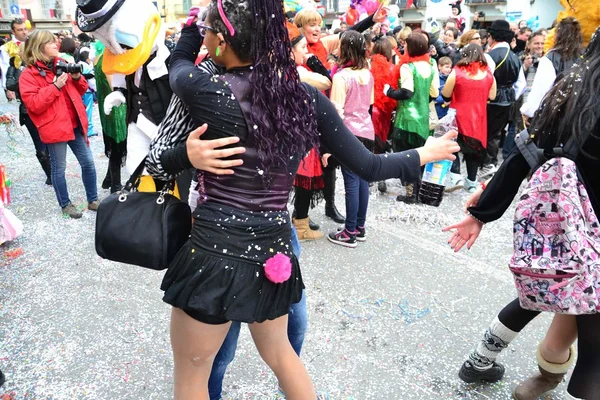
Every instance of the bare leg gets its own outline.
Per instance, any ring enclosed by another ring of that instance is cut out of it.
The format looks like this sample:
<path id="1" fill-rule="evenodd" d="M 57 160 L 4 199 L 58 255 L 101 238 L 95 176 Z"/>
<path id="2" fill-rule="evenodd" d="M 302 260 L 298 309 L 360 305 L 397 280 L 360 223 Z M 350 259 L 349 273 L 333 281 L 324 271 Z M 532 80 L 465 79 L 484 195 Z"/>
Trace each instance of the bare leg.
<path id="1" fill-rule="evenodd" d="M 575 316 L 570 315 L 556 314 L 541 345 L 541 356 L 547 361 L 556 364 L 564 364 L 570 357 L 570 346 L 574 343 L 577 338 L 577 326 Z"/>
<path id="2" fill-rule="evenodd" d="M 231 323 L 216 325 L 205 324 L 190 317 L 181 309 L 173 308 L 172 312 L 170 328 L 171 343 L 174 357 L 174 400 L 208 400 L 208 381 L 214 359 L 224 340 L 230 327 Z"/>
<path id="3" fill-rule="evenodd" d="M 316 400 L 316 394 L 310 378 L 303 364 L 293 349 L 289 341 L 287 333 L 288 317 L 289 316 L 285 315 L 274 320 L 266 321 L 262 323 L 257 323 L 249 324 L 249 328 L 257 348 L 262 358 L 274 372 L 288 400 Z"/>
<path id="4" fill-rule="evenodd" d="M 545 393 L 554 389 L 562 382 L 568 371 L 574 363 L 575 357 L 575 349 L 572 345 L 577 338 L 578 331 L 575 316 L 556 314 L 553 319 L 552 323 L 544 339 L 540 344 L 538 348 L 537 357 L 539 373 L 537 373 L 520 384 L 516 387 L 513 393 L 513 397 L 518 400 L 531 400 L 536 399 Z"/>

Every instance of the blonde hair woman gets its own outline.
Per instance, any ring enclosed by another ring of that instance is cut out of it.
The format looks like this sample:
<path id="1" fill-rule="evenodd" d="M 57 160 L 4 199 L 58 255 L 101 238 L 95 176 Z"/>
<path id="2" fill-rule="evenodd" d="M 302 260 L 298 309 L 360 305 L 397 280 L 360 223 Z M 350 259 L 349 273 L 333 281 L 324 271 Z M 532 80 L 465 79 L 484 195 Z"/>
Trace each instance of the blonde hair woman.
<path id="1" fill-rule="evenodd" d="M 412 29 L 407 26 L 398 32 L 398 33 L 396 37 L 398 43 L 398 47 L 400 51 L 401 54 L 404 54 L 406 44 L 406 40 L 411 33 L 412 33 Z"/>
<path id="2" fill-rule="evenodd" d="M 23 60 L 27 66 L 21 75 L 19 82 L 22 101 L 25 106 L 32 121 L 38 129 L 42 142 L 48 146 L 50 157 L 52 182 L 58 202 L 64 214 L 72 218 L 79 218 L 83 215 L 70 201 L 65 177 L 67 145 L 71 149 L 81 166 L 82 178 L 86 193 L 89 210 L 96 211 L 99 204 L 97 194 L 96 171 L 87 136 L 88 121 L 82 96 L 89 87 L 79 68 L 68 73 L 60 64 L 66 61 L 58 57 L 58 47 L 54 35 L 48 31 L 36 30 L 26 40 L 23 52 Z"/>
<path id="3" fill-rule="evenodd" d="M 314 9 L 305 8 L 297 13 L 294 19 L 295 25 L 299 28 L 301 33 L 306 39 L 307 43 L 308 53 L 317 57 L 323 65 L 328 65 L 328 56 L 336 52 L 339 46 L 341 35 L 329 35 L 321 38 L 321 28 L 323 21 L 321 15 Z M 325 205 L 325 215 L 340 224 L 345 222 L 344 216 L 340 214 L 335 205 L 335 168 L 337 163 L 330 159 L 327 167 L 323 168 L 325 185 L 324 191 Z M 384 9 L 380 6 L 378 10 L 373 14 L 348 29 L 361 32 L 371 27 L 377 22 L 381 22 L 387 17 Z"/>
<path id="4" fill-rule="evenodd" d="M 457 46 L 459 49 L 465 47 L 470 44 L 476 44 L 481 46 L 482 44 L 481 40 L 482 40 L 480 35 L 479 30 L 478 30 L 473 29 L 463 33 L 460 37 L 458 41 Z"/>

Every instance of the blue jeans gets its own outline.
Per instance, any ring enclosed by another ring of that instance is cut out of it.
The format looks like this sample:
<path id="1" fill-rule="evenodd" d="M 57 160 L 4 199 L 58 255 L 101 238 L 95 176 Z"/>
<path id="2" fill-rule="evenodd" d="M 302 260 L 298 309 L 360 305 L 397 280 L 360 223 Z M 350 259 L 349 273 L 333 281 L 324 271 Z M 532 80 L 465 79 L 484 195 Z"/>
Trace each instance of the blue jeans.
<path id="1" fill-rule="evenodd" d="M 93 91 L 89 90 L 82 96 L 82 100 L 85 106 L 88 122 L 88 136 L 94 136 L 97 134 L 94 132 L 93 117 L 94 96 Z"/>
<path id="2" fill-rule="evenodd" d="M 363 227 L 365 226 L 369 197 L 369 187 L 368 182 L 360 178 L 355 174 L 346 168 L 342 167 L 342 173 L 344 180 L 345 193 L 346 211 L 346 217 L 345 228 L 350 232 L 357 232 L 357 226 Z"/>
<path id="3" fill-rule="evenodd" d="M 503 160 L 506 160 L 516 145 L 515 143 L 516 129 L 516 122 L 512 121 L 514 122 L 509 122 L 508 129 L 504 142 L 502 150 L 502 154 Z"/>
<path id="4" fill-rule="evenodd" d="M 228 366 L 234 359 L 241 326 L 241 322 L 232 322 L 230 329 L 214 361 L 209 381 L 209 395 L 211 400 L 217 400 L 221 399 L 223 379 Z M 305 293 L 304 291 L 300 302 L 291 305 L 290 311 L 288 315 L 288 337 L 292 347 L 299 357 L 308 325 Z M 298 259 L 300 256 L 301 250 L 295 229 L 292 227 L 292 243 L 293 251 Z"/>
<path id="5" fill-rule="evenodd" d="M 50 155 L 52 182 L 58 202 L 61 208 L 68 206 L 71 202 L 69 198 L 65 174 L 66 166 L 66 155 L 67 145 L 71 148 L 81 167 L 81 173 L 88 203 L 98 200 L 97 191 L 96 171 L 91 150 L 85 140 L 81 131 L 78 127 L 75 131 L 75 139 L 70 141 L 50 144 L 47 145 Z"/>

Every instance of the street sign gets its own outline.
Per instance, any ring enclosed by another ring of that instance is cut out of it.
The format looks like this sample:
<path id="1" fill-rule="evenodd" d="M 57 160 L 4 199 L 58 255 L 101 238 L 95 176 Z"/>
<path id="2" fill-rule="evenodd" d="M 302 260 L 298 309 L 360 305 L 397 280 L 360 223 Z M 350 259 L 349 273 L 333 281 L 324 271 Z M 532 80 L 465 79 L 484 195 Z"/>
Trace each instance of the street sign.
<path id="1" fill-rule="evenodd" d="M 523 12 L 521 11 L 513 11 L 509 12 L 506 12 L 506 18 L 510 21 L 514 21 L 522 18 Z"/>
<path id="2" fill-rule="evenodd" d="M 10 11 L 12 15 L 19 15 L 21 14 L 20 7 L 18 5 L 14 4 L 10 6 Z"/>

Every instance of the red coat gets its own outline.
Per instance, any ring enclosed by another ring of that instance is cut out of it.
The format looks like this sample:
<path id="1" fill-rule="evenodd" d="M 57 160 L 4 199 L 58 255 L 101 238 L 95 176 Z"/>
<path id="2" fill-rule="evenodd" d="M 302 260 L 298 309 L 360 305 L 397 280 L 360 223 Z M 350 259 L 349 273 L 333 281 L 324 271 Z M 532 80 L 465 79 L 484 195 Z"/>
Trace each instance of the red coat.
<path id="1" fill-rule="evenodd" d="M 47 144 L 65 142 L 75 139 L 73 127 L 69 119 L 69 111 L 67 101 L 71 101 L 77 113 L 77 116 L 82 127 L 84 136 L 87 142 L 88 119 L 82 99 L 82 95 L 88 90 L 88 83 L 83 76 L 77 81 L 68 76 L 66 85 L 60 90 L 53 84 L 55 74 L 49 67 L 39 62 L 34 66 L 28 66 L 21 75 L 19 81 L 19 88 L 22 100 L 32 121 L 39 131 L 42 142 Z M 41 75 L 40 70 L 45 73 L 45 77 Z"/>
<path id="2" fill-rule="evenodd" d="M 394 79 L 394 65 L 386 60 L 386 56 L 377 54 L 371 57 L 371 71 L 374 77 L 374 102 L 372 116 L 372 120 L 374 127 L 375 134 L 384 142 L 387 140 L 392 118 L 392 112 L 396 109 L 397 101 L 386 96 L 383 92 L 384 85 L 389 84 L 392 88 L 397 89 L 398 85 L 398 78 Z"/>

